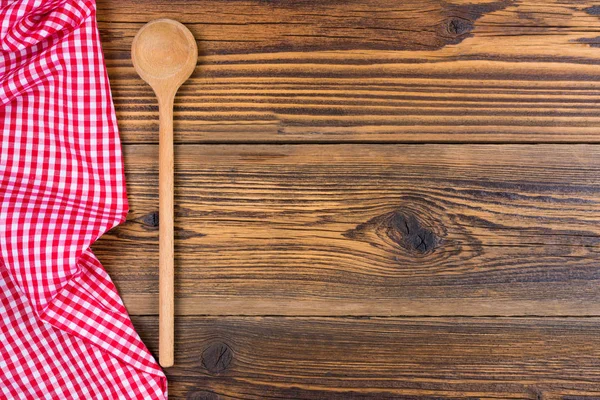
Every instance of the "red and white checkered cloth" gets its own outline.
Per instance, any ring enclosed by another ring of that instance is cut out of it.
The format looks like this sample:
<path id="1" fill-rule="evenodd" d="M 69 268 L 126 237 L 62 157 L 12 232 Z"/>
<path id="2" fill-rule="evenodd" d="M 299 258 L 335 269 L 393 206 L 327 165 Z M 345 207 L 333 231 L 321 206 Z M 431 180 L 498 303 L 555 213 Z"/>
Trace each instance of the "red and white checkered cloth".
<path id="1" fill-rule="evenodd" d="M 128 209 L 118 131 L 96 23 L 94 0 L 0 0 L 0 398 L 33 399 L 166 399 L 167 379 L 137 334 L 112 281 L 90 249 L 90 245 L 107 230 L 124 221 Z"/>

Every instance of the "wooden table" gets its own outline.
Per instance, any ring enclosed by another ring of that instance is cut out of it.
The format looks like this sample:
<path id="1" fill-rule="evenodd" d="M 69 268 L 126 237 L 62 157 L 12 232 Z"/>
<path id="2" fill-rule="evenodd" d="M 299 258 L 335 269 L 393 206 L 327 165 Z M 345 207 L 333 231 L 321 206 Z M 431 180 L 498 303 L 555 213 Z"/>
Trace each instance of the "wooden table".
<path id="1" fill-rule="evenodd" d="M 132 38 L 145 21 L 168 16 L 187 24 L 199 41 L 199 66 L 176 100 L 176 366 L 167 370 L 171 398 L 207 399 L 379 399 L 402 398 L 587 399 L 600 398 L 600 6 L 588 1 L 390 0 L 371 1 L 211 0 L 98 0 L 98 19 L 124 146 L 130 209 L 128 221 L 99 240 L 93 248 L 113 278 L 144 341 L 157 354 L 157 103 L 149 87 L 137 77 L 129 57 Z"/>

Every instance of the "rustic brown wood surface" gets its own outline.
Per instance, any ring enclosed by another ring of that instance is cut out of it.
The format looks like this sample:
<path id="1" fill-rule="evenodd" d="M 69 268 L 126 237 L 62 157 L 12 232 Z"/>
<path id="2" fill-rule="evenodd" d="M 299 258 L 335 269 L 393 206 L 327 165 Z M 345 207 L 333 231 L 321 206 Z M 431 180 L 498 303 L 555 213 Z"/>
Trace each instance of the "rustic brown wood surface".
<path id="1" fill-rule="evenodd" d="M 600 10 L 600 5 L 589 1 L 387 0 L 370 1 L 98 0 L 99 26 L 123 140 L 131 212 L 126 223 L 101 238 L 92 248 L 113 278 L 143 339 L 156 356 L 158 348 L 158 107 L 151 89 L 135 74 L 130 57 L 131 40 L 139 28 L 149 20 L 165 17 L 184 22 L 198 40 L 200 63 L 175 100 L 175 158 L 176 334 L 175 367 L 166 370 L 171 398 L 205 399 L 445 399 L 468 398 L 513 399 L 600 399 L 600 146 Z"/>
<path id="2" fill-rule="evenodd" d="M 600 58 L 600 7 L 585 1 L 497 1 L 365 0 L 335 1 L 309 0 L 236 1 L 98 0 L 98 18 L 124 140 L 128 142 L 155 142 L 157 129 L 156 106 L 151 90 L 137 78 L 130 61 L 130 44 L 136 32 L 146 21 L 163 16 L 184 22 L 199 40 L 199 65 L 189 84 L 183 87 L 175 105 L 177 142 L 272 141 L 480 141 L 507 142 L 569 141 L 598 142 L 600 70 L 596 64 Z"/>
<path id="3" fill-rule="evenodd" d="M 596 399 L 600 397 L 600 319 L 512 318 L 385 318 L 219 317 L 185 316 L 177 320 L 179 351 L 176 356 L 176 366 L 170 370 L 172 396 L 178 398 L 201 399 L 265 399 L 270 398 L 293 399 L 460 399 L 464 398 L 511 399 Z M 156 349 L 156 317 L 133 317 L 134 322 L 151 349 Z"/>
<path id="4" fill-rule="evenodd" d="M 176 145 L 176 243 L 178 314 L 334 315 L 600 315 L 600 275 L 597 266 L 600 237 L 600 147 L 587 145 L 397 145 L 393 144 L 265 145 L 190 145 Z M 156 199 L 157 148 L 153 145 L 126 145 L 124 149 L 131 211 L 128 222 L 109 234 L 96 251 L 116 280 L 132 314 L 156 313 L 156 262 L 157 258 Z"/>

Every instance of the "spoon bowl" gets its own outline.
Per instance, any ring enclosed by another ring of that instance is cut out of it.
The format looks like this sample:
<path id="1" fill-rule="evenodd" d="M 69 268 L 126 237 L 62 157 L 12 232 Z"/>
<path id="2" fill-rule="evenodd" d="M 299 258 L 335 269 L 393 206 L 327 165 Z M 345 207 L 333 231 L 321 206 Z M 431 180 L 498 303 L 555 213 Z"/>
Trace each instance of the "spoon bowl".
<path id="1" fill-rule="evenodd" d="M 168 19 L 158 19 L 148 23 L 141 28 L 135 37 L 132 44 L 132 61 L 139 76 L 153 88 L 159 97 L 165 89 L 177 90 L 180 85 L 187 80 L 194 70 L 197 63 L 198 51 L 195 39 L 189 30 L 179 22 Z M 161 91 L 160 95 L 157 90 Z"/>

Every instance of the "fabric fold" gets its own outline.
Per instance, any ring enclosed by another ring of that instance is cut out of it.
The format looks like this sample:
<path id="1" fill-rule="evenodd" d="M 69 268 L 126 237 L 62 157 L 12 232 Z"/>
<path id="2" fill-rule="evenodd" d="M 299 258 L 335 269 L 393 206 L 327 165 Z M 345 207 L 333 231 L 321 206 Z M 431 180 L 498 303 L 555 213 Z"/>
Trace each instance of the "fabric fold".
<path id="1" fill-rule="evenodd" d="M 91 244 L 108 230 L 124 221 L 128 208 L 118 129 L 96 23 L 94 0 L 0 0 L 0 276 L 2 315 L 0 339 L 9 345 L 0 350 L 0 365 L 23 370 L 32 376 L 47 375 L 56 384 L 45 387 L 46 393 L 54 393 L 61 398 L 112 398 L 167 398 L 166 377 L 137 334 L 112 281 L 90 249 Z M 3 394 L 10 398 L 33 398 L 39 388 L 24 379 L 14 376 L 8 367 L 0 369 Z M 58 362 L 45 359 L 52 367 L 31 361 L 45 356 L 29 350 L 44 342 L 40 349 L 62 354 Z M 101 386 L 92 383 L 99 373 L 106 384 Z M 22 341 L 23 332 L 30 338 L 25 345 L 11 345 Z"/>

